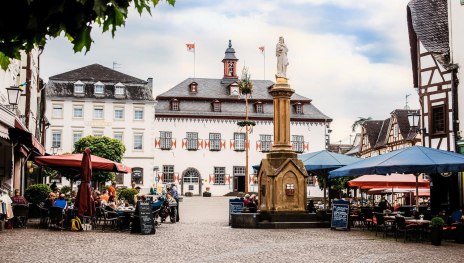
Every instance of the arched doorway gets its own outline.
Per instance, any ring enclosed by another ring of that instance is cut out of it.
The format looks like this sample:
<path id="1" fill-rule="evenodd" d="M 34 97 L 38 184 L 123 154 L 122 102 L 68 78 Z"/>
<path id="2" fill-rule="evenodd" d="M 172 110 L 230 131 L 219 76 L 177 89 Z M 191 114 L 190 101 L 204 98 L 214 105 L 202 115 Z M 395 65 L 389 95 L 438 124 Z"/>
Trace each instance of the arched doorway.
<path id="1" fill-rule="evenodd" d="M 190 192 L 194 194 L 194 196 L 197 192 L 200 196 L 202 192 L 202 187 L 201 176 L 199 172 L 196 168 L 188 167 L 182 174 L 182 178 L 181 193 L 183 196 L 185 192 Z"/>

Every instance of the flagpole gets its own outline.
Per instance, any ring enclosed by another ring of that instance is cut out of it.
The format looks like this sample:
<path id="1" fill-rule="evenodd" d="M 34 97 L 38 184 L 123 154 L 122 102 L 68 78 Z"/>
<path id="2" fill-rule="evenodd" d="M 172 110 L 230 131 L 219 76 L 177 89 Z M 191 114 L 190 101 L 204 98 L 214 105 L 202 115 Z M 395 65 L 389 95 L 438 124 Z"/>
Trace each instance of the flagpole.
<path id="1" fill-rule="evenodd" d="M 196 62 L 195 64 L 196 49 L 195 43 L 194 41 L 194 79 L 196 74 L 195 73 L 196 73 L 195 70 L 195 66 Z"/>
<path id="2" fill-rule="evenodd" d="M 265 53 L 266 55 L 265 48 L 263 53 L 264 59 L 263 58 L 264 62 L 264 78 L 263 80 L 265 80 L 266 79 L 265 74 L 266 70 L 265 69 L 266 68 L 265 65 L 266 65 L 265 62 L 265 56 L 266 58 Z"/>

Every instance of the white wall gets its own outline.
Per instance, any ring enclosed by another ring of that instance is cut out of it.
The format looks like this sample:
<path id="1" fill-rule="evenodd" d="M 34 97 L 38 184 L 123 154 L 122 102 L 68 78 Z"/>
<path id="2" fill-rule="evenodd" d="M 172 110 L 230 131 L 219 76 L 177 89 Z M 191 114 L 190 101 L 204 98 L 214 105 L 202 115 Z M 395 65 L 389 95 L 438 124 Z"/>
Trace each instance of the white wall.
<path id="1" fill-rule="evenodd" d="M 230 141 L 233 137 L 234 132 L 244 132 L 244 128 L 240 129 L 236 124 L 237 121 L 221 120 L 222 121 L 212 120 L 209 121 L 192 119 L 169 120 L 156 118 L 155 123 L 155 138 L 161 137 L 159 131 L 172 131 L 172 139 L 176 139 L 176 147 L 171 150 L 167 150 L 155 149 L 155 166 L 159 167 L 161 173 L 163 170 L 163 165 L 174 165 L 174 172 L 181 176 L 186 169 L 190 167 L 196 168 L 200 173 L 202 181 L 202 192 L 209 186 L 213 195 L 223 195 L 233 191 L 233 166 L 245 166 L 245 151 L 239 152 L 230 149 Z M 320 123 L 306 123 L 305 125 L 297 124 L 291 124 L 291 135 L 303 135 L 306 142 L 309 142 L 309 152 L 321 150 L 325 149 L 325 136 L 324 132 L 325 126 Z M 204 140 L 209 139 L 209 133 L 221 133 L 221 139 L 226 140 L 226 148 L 219 151 L 211 151 L 205 148 L 194 151 L 190 151 L 182 148 L 182 139 L 186 137 L 186 132 L 198 132 L 198 138 Z M 273 127 L 272 122 L 258 122 L 249 137 L 250 142 L 249 155 L 249 174 L 253 174 L 252 165 L 259 165 L 266 154 L 256 150 L 256 142 L 261 134 L 266 134 L 273 135 Z M 230 184 L 218 185 L 209 182 L 208 177 L 214 174 L 214 167 L 225 167 L 225 173 L 231 176 Z M 317 185 L 309 188 L 311 196 L 323 196 Z M 257 186 L 249 185 L 249 191 L 258 191 Z M 187 183 L 184 186 L 184 192 L 188 191 Z M 199 194 L 196 187 L 193 194 Z"/>

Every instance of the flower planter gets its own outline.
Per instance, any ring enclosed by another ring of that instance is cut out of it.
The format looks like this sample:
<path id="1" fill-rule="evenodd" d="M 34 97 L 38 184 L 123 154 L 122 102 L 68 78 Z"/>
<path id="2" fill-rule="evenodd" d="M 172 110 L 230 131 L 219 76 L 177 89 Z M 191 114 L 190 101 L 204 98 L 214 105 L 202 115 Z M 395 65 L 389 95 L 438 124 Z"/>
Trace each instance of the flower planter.
<path id="1" fill-rule="evenodd" d="M 432 227 L 431 230 L 431 241 L 432 245 L 439 246 L 441 245 L 442 236 L 443 228 L 441 227 Z"/>
<path id="2" fill-rule="evenodd" d="M 203 197 L 211 197 L 211 193 L 209 192 L 203 192 Z"/>

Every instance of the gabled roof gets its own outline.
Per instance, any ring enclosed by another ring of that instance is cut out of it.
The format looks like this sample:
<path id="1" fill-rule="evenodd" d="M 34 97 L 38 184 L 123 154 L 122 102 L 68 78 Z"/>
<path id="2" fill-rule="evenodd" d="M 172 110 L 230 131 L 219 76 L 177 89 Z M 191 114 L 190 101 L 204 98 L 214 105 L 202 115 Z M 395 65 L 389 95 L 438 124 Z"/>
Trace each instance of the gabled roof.
<path id="1" fill-rule="evenodd" d="M 403 139 L 407 140 L 411 139 L 409 137 L 411 133 L 411 128 L 411 127 L 409 123 L 408 116 L 409 113 L 414 113 L 418 115 L 420 114 L 418 110 L 402 109 L 395 109 L 391 114 L 395 116 L 399 127 L 399 130 L 403 138 Z M 414 138 L 415 136 L 415 131 L 412 131 L 413 134 L 414 132 Z"/>
<path id="2" fill-rule="evenodd" d="M 385 145 L 388 139 L 388 137 L 390 129 L 390 118 L 383 121 L 381 127 L 375 146 L 375 148 L 381 147 Z"/>
<path id="3" fill-rule="evenodd" d="M 440 63 L 445 66 L 449 63 L 449 38 L 448 19 L 447 0 L 411 0 L 408 4 L 408 28 L 410 37 L 411 55 L 412 60 L 417 59 L 417 50 L 415 46 L 418 38 L 428 52 L 435 53 L 435 56 Z M 416 65 L 413 61 L 413 67 Z"/>
<path id="4" fill-rule="evenodd" d="M 369 143 L 371 148 L 374 148 L 377 142 L 380 131 L 382 127 L 384 121 L 380 120 L 368 120 L 364 122 L 363 126 L 365 130 L 366 134 L 365 134 L 368 138 Z"/>
<path id="5" fill-rule="evenodd" d="M 107 82 L 115 83 L 119 82 L 124 83 L 143 84 L 147 84 L 147 81 L 142 80 L 128 75 L 114 70 L 103 66 L 98 64 L 93 64 L 88 66 L 87 66 L 56 75 L 49 78 L 51 80 L 78 81 L 78 80 L 86 82 L 95 82 L 100 81 L 104 83 Z"/>

